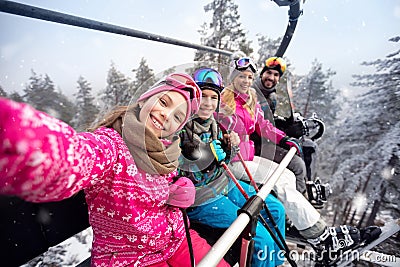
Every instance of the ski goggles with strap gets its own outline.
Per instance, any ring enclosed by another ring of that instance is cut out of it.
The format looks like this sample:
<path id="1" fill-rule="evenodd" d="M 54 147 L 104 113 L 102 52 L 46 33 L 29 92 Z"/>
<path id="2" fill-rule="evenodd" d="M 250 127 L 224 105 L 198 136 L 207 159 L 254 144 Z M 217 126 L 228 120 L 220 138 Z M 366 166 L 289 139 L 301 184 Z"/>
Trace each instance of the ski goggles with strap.
<path id="1" fill-rule="evenodd" d="M 185 91 L 189 92 L 190 97 L 191 101 L 191 112 L 192 114 L 196 114 L 198 112 L 200 105 L 202 94 L 200 88 L 192 78 L 191 76 L 183 73 L 174 73 L 165 77 L 164 81 L 161 81 L 166 84 Z"/>
<path id="2" fill-rule="evenodd" d="M 196 70 L 193 75 L 193 78 L 196 83 L 200 86 L 204 85 L 213 87 L 219 91 L 221 91 L 224 87 L 223 80 L 221 74 L 217 71 L 211 68 L 203 68 Z"/>
<path id="3" fill-rule="evenodd" d="M 286 64 L 284 60 L 282 58 L 278 57 L 270 57 L 265 61 L 265 65 L 267 68 L 274 69 L 279 68 L 278 72 L 279 71 L 281 75 L 285 72 L 286 68 Z"/>
<path id="4" fill-rule="evenodd" d="M 240 71 L 243 71 L 249 68 L 251 69 L 253 73 L 255 73 L 257 72 L 257 68 L 256 65 L 251 58 L 245 57 L 243 57 L 235 61 L 235 68 Z"/>

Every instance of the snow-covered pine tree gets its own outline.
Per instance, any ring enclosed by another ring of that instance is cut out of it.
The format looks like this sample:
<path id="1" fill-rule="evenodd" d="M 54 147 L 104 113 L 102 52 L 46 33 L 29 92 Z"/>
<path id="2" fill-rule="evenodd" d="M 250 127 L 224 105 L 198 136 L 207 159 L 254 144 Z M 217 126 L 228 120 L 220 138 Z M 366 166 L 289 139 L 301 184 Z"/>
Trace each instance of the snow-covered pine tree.
<path id="1" fill-rule="evenodd" d="M 176 68 L 175 67 L 171 67 L 166 70 L 164 71 L 163 72 L 162 76 L 166 76 L 166 75 L 176 72 Z M 186 72 L 189 73 L 191 72 Z"/>
<path id="2" fill-rule="evenodd" d="M 259 49 L 257 53 L 258 53 L 257 65 L 260 70 L 261 70 L 265 63 L 265 60 L 270 57 L 274 56 L 277 51 L 279 47 L 281 42 L 281 38 L 276 39 L 272 39 L 265 35 L 258 35 L 258 39 Z"/>
<path id="3" fill-rule="evenodd" d="M 8 95 L 8 99 L 9 98 L 17 102 L 24 102 L 24 101 L 23 97 L 17 92 L 16 91 L 12 92 L 12 93 Z"/>
<path id="4" fill-rule="evenodd" d="M 106 111 L 117 105 L 125 105 L 129 103 L 128 99 L 124 98 L 125 94 L 130 88 L 130 82 L 128 78 L 116 68 L 115 64 L 111 62 L 111 66 L 108 72 L 107 81 L 107 85 L 105 89 L 101 94 L 100 99 L 103 101 L 104 105 L 102 108 L 102 111 Z"/>
<path id="5" fill-rule="evenodd" d="M 45 111 L 48 106 L 49 100 L 51 103 L 51 99 L 49 99 L 49 96 L 54 96 L 54 87 L 52 92 L 51 92 L 46 91 L 52 88 L 47 87 L 46 89 L 43 85 L 43 80 L 41 76 L 37 74 L 34 70 L 31 70 L 31 77 L 29 78 L 29 82 L 26 86 L 24 90 L 25 95 L 24 93 L 23 97 L 25 101 L 26 102 L 31 105 L 37 109 L 41 111 Z"/>
<path id="6" fill-rule="evenodd" d="M 41 75 L 37 75 L 32 69 L 32 75 L 30 78 L 30 83 L 26 86 L 24 90 L 25 94 L 23 97 L 25 101 L 37 109 L 45 112 L 67 123 L 69 123 L 73 116 L 73 104 L 60 90 L 56 92 L 55 87 L 53 82 L 47 74 L 44 75 L 44 77 Z"/>
<path id="7" fill-rule="evenodd" d="M 48 251 L 44 253 L 43 261 L 41 266 L 46 267 L 59 267 L 64 266 L 64 258 L 67 252 L 66 247 L 65 245 L 56 245 L 58 246 L 50 247 Z"/>
<path id="8" fill-rule="evenodd" d="M 335 178 L 332 182 L 336 189 L 336 204 L 342 207 L 346 205 L 354 210 L 356 205 L 352 201 L 356 193 L 362 193 L 367 201 L 365 209 L 370 209 L 371 214 L 365 218 L 365 224 L 372 224 L 380 209 L 380 205 L 385 204 L 385 209 L 389 209 L 393 217 L 399 217 L 399 209 L 396 203 L 400 197 L 399 171 L 400 167 L 400 125 L 399 121 L 400 115 L 400 49 L 385 58 L 362 63 L 362 65 L 375 67 L 375 71 L 371 74 L 353 75 L 356 81 L 351 85 L 363 88 L 365 92 L 353 99 L 349 105 L 350 109 L 343 113 L 344 119 L 336 132 L 336 148 L 333 157 L 337 159 L 333 175 Z M 343 222 L 349 219 L 350 211 L 342 218 L 338 218 Z M 390 39 L 398 43 L 400 37 Z"/>
<path id="9" fill-rule="evenodd" d="M 8 94 L 7 93 L 2 87 L 0 84 L 0 97 L 7 97 Z"/>
<path id="10" fill-rule="evenodd" d="M 75 112 L 74 105 L 66 95 L 62 93 L 63 92 L 59 89 L 56 93 L 56 97 L 54 100 L 53 105 L 53 109 L 56 110 L 59 115 L 59 119 L 69 124 L 73 117 Z"/>
<path id="11" fill-rule="evenodd" d="M 251 42 L 247 38 L 246 33 L 239 20 L 240 16 L 238 10 L 238 5 L 232 0 L 213 0 L 212 2 L 204 6 L 205 12 L 213 11 L 212 20 L 210 23 L 204 23 L 199 31 L 201 37 L 199 42 L 203 45 L 213 47 L 224 50 L 231 51 L 235 51 L 239 50 L 244 52 L 246 55 L 250 55 L 254 51 L 250 46 Z M 199 61 L 216 62 L 219 64 L 228 64 L 229 58 L 218 54 L 201 51 L 197 51 L 194 60 Z"/>
<path id="12" fill-rule="evenodd" d="M 137 69 L 133 69 L 132 72 L 134 73 L 135 77 L 131 85 L 130 89 L 127 93 L 125 97 L 126 99 L 131 100 L 133 96 L 138 96 L 143 92 L 149 89 L 149 87 L 153 85 L 156 81 L 155 79 L 154 72 L 148 65 L 146 59 L 143 57 L 141 60 Z"/>
<path id="13" fill-rule="evenodd" d="M 65 266 L 65 262 L 64 258 L 67 253 L 67 248 L 68 247 L 63 244 L 58 245 L 53 247 L 50 247 L 49 250 L 35 258 L 31 260 L 22 266 L 25 267 L 59 267 Z"/>
<path id="14" fill-rule="evenodd" d="M 0 97 L 3 97 L 11 99 L 18 102 L 23 102 L 23 100 L 22 96 L 20 96 L 18 92 L 15 91 L 11 93 L 7 93 L 0 84 Z"/>
<path id="15" fill-rule="evenodd" d="M 335 121 L 337 113 L 341 108 L 334 102 L 340 92 L 332 86 L 331 77 L 336 74 L 329 69 L 325 72 L 322 68 L 322 64 L 315 59 L 312 63 L 311 70 L 293 86 L 293 101 L 297 111 L 301 113 L 306 118 L 311 116 L 313 112 L 322 115 L 323 113 L 323 120 L 329 123 Z"/>
<path id="16" fill-rule="evenodd" d="M 95 103 L 95 99 L 92 95 L 92 89 L 90 84 L 84 77 L 80 76 L 77 82 L 77 86 L 78 92 L 74 94 L 75 98 L 75 110 L 76 112 L 70 124 L 76 129 L 80 131 L 81 130 L 85 130 L 94 121 L 98 114 L 99 110 Z"/>

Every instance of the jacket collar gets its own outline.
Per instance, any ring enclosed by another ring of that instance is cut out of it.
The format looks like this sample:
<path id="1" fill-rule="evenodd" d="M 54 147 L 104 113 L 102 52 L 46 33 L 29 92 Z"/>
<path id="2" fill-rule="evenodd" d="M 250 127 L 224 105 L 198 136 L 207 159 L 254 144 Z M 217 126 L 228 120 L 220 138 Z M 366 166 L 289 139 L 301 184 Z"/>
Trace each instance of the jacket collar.
<path id="1" fill-rule="evenodd" d="M 234 95 L 236 101 L 242 104 L 246 103 L 246 102 L 249 98 L 250 97 L 248 93 L 241 93 L 235 90 Z"/>

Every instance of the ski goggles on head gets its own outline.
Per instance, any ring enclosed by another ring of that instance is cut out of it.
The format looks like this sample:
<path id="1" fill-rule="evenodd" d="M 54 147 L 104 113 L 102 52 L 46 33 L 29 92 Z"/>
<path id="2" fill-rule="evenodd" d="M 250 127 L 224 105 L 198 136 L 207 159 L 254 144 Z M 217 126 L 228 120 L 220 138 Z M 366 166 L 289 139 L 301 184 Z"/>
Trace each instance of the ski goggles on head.
<path id="1" fill-rule="evenodd" d="M 165 77 L 164 81 L 163 82 L 168 85 L 175 87 L 175 88 L 189 92 L 191 103 L 191 112 L 192 114 L 196 114 L 198 112 L 200 105 L 202 95 L 200 89 L 196 83 L 192 78 L 192 77 L 186 74 L 182 73 L 174 73 Z"/>
<path id="2" fill-rule="evenodd" d="M 251 58 L 245 57 L 243 57 L 235 61 L 235 68 L 240 71 L 243 71 L 249 68 L 251 69 L 253 73 L 255 73 L 257 72 L 257 68 L 256 65 Z"/>
<path id="3" fill-rule="evenodd" d="M 193 78 L 196 83 L 200 86 L 205 85 L 213 87 L 220 91 L 224 88 L 223 80 L 220 73 L 217 71 L 211 68 L 203 68 L 196 70 L 193 75 Z"/>
<path id="4" fill-rule="evenodd" d="M 268 68 L 275 69 L 279 68 L 278 72 L 279 71 L 281 75 L 285 72 L 286 68 L 286 64 L 285 62 L 282 58 L 278 57 L 269 57 L 265 62 L 265 66 Z"/>

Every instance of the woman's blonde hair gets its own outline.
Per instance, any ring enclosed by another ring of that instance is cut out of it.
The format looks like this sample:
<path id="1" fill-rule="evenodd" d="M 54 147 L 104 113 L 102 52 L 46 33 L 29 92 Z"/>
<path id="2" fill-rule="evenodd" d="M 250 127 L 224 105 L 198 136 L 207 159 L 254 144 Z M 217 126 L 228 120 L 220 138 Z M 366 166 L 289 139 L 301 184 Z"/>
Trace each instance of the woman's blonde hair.
<path id="1" fill-rule="evenodd" d="M 222 91 L 221 96 L 221 107 L 223 112 L 226 116 L 230 116 L 234 114 L 236 112 L 235 91 L 233 84 L 230 84 Z M 249 97 L 246 101 L 244 108 L 248 111 L 252 118 L 254 118 L 255 108 L 257 99 L 255 90 L 252 88 L 250 88 L 248 93 Z"/>

